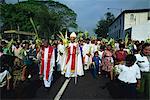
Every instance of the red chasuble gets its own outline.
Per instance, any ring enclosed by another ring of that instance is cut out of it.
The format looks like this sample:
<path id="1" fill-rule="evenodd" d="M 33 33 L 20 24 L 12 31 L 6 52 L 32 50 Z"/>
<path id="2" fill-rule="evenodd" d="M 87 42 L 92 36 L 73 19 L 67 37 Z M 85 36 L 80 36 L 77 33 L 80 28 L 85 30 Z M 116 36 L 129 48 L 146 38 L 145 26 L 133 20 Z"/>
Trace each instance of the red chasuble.
<path id="1" fill-rule="evenodd" d="M 76 55 L 76 48 L 77 47 L 73 46 L 73 52 L 72 53 L 71 55 L 70 47 L 68 49 L 68 54 L 66 64 L 68 63 L 70 59 L 70 54 L 71 56 L 72 55 L 71 63 L 71 72 L 75 72 L 75 67 Z"/>
<path id="2" fill-rule="evenodd" d="M 45 67 L 47 67 L 46 71 L 46 80 L 48 80 L 50 68 L 51 64 L 50 66 L 50 62 L 53 50 L 53 47 L 49 46 L 48 55 L 48 60 L 47 58 L 48 62 L 47 60 L 47 66 L 46 65 Z M 42 60 L 41 64 L 40 75 L 42 75 L 44 70 L 44 62 L 44 56 L 45 48 L 42 48 Z"/>

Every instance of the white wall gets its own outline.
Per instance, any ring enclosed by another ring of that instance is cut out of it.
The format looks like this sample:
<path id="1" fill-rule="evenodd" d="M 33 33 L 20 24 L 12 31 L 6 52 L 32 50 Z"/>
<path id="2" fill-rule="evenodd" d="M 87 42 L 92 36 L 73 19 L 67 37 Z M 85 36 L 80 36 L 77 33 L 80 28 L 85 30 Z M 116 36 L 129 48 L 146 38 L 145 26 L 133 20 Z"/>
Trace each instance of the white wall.
<path id="1" fill-rule="evenodd" d="M 131 35 L 132 33 L 131 38 L 134 40 L 140 40 L 138 41 L 146 40 L 149 36 L 150 38 L 150 21 L 148 22 L 147 23 L 135 26 L 132 27 L 132 32 Z"/>
<path id="2" fill-rule="evenodd" d="M 124 30 L 125 30 L 132 27 L 137 25 L 146 23 L 148 19 L 147 20 L 148 16 L 148 12 L 142 12 L 140 13 L 125 13 L 125 19 L 124 23 L 125 21 L 124 26 Z M 133 14 L 133 18 L 131 17 Z"/>
<path id="3" fill-rule="evenodd" d="M 131 28 L 135 33 L 132 34 L 138 33 L 136 34 L 143 35 L 143 34 L 137 32 L 138 29 L 133 26 L 139 27 L 137 28 L 139 28 L 139 32 L 140 30 L 139 24 L 140 25 L 142 25 L 148 22 L 148 12 L 143 12 L 139 13 L 129 13 L 121 14 L 123 15 L 119 17 L 109 28 L 109 33 L 108 31 L 109 36 L 114 38 L 117 39 L 119 38 L 124 39 L 125 37 L 125 30 L 129 28 Z M 143 32 L 144 32 L 145 29 L 146 31 L 145 27 L 143 31 L 140 31 Z M 120 31 L 120 38 L 119 35 L 119 29 Z M 137 36 L 140 37 L 142 36 Z M 121 24 L 120 22 L 121 20 Z M 133 27 L 135 28 L 133 28 L 131 27 Z M 134 36 L 133 37 L 134 39 Z"/>

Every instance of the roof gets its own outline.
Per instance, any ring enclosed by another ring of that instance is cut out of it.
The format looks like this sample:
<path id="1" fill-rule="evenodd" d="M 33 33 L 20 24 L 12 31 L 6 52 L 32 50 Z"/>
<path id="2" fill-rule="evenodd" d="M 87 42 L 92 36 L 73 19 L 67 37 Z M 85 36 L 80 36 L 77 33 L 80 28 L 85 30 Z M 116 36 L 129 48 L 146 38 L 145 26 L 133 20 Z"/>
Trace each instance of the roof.
<path id="1" fill-rule="evenodd" d="M 150 12 L 150 8 L 146 9 L 138 9 L 128 10 L 124 10 L 112 23 L 108 26 L 110 26 L 121 16 L 126 13 L 135 13 L 146 12 Z"/>

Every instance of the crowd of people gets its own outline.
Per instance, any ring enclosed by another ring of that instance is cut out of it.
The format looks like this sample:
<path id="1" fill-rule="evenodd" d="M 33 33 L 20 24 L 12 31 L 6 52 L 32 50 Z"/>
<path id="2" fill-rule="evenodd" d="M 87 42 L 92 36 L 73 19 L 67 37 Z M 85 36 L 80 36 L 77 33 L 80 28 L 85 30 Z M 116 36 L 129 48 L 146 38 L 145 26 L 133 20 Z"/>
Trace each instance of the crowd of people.
<path id="1" fill-rule="evenodd" d="M 35 66 L 38 73 L 39 77 L 35 77 L 42 79 L 45 87 L 48 89 L 51 87 L 51 83 L 53 80 L 53 71 L 60 71 L 62 75 L 63 75 L 67 78 L 84 76 L 86 71 L 90 71 L 94 79 L 100 78 L 100 74 L 111 80 L 118 80 L 121 93 L 121 98 L 135 98 L 137 94 L 137 91 L 144 94 L 147 99 L 150 98 L 150 92 L 149 94 L 150 88 L 150 44 L 143 41 L 139 42 L 140 41 L 134 41 L 129 39 L 127 45 L 125 42 L 127 41 L 118 40 L 113 44 L 109 44 L 108 42 L 98 39 L 92 39 L 88 38 L 84 39 L 80 38 L 81 39 L 76 39 L 76 33 L 72 32 L 70 36 L 70 41 L 68 45 L 64 44 L 64 40 L 53 40 L 50 45 L 48 40 L 42 40 L 40 47 L 32 41 L 22 41 L 24 42 L 17 41 L 9 46 L 5 40 L 2 40 L 0 46 L 1 46 L 0 51 L 1 64 L 0 75 L 0 85 L 1 89 L 6 90 L 10 90 L 10 84 L 9 80 L 13 77 L 14 89 L 16 84 L 16 80 L 20 80 L 23 81 L 29 78 L 33 77 L 32 70 L 30 73 L 30 69 Z M 11 56 L 16 57 L 12 60 L 9 60 Z M 12 66 L 9 65 L 9 62 L 14 64 Z M 20 71 L 15 71 L 18 70 Z M 14 77 L 17 76 L 19 77 Z"/>

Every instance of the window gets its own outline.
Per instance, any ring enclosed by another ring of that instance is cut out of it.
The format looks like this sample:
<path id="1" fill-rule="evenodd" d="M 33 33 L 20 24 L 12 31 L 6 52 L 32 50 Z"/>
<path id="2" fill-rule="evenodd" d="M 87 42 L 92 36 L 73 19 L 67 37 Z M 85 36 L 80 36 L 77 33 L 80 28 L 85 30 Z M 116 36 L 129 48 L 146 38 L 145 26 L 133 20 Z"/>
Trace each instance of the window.
<path id="1" fill-rule="evenodd" d="M 130 21 L 133 21 L 134 19 L 134 14 L 131 14 L 130 17 Z"/>

